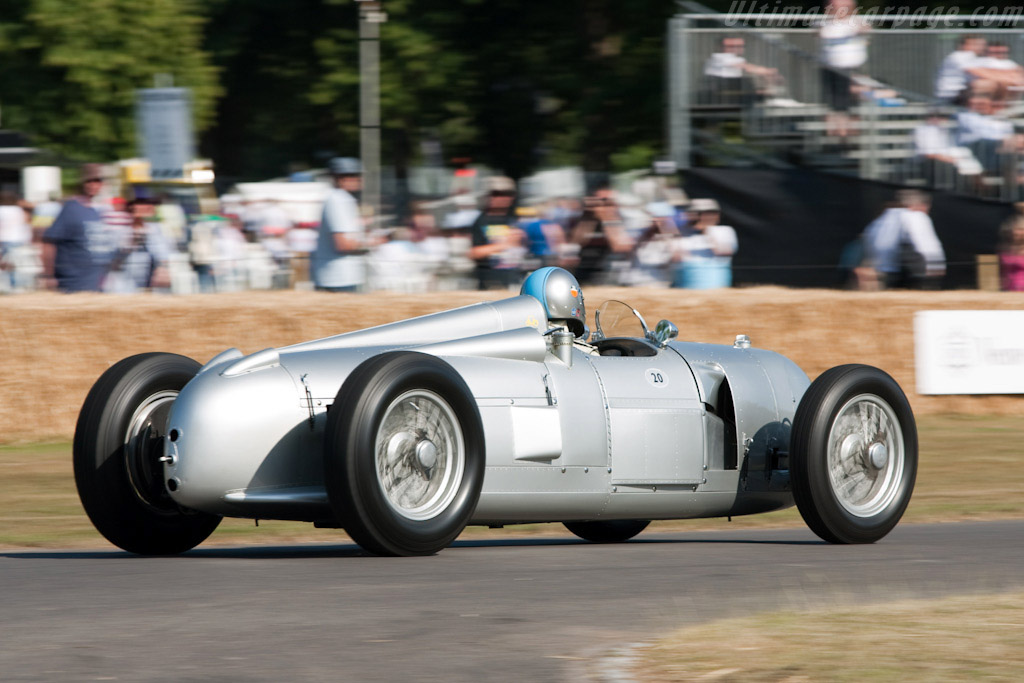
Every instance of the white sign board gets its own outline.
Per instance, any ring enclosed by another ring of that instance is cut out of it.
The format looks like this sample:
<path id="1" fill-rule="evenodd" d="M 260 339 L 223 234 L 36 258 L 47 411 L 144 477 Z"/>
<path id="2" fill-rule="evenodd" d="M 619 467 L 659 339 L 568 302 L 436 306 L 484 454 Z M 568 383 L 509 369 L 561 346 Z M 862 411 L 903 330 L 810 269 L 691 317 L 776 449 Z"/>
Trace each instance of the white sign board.
<path id="1" fill-rule="evenodd" d="M 915 314 L 914 325 L 917 391 L 921 394 L 1024 394 L 1024 310 L 1000 311 L 922 311 Z"/>
<path id="2" fill-rule="evenodd" d="M 151 174 L 154 179 L 181 178 L 184 172 L 184 166 L 195 157 L 192 127 L 190 94 L 187 88 L 152 88 L 137 90 L 137 127 L 142 155 L 151 162 Z"/>
<path id="3" fill-rule="evenodd" d="M 62 193 L 61 170 L 59 166 L 30 166 L 22 168 L 22 194 L 25 200 L 34 204 L 42 203 L 55 198 L 59 199 Z"/>

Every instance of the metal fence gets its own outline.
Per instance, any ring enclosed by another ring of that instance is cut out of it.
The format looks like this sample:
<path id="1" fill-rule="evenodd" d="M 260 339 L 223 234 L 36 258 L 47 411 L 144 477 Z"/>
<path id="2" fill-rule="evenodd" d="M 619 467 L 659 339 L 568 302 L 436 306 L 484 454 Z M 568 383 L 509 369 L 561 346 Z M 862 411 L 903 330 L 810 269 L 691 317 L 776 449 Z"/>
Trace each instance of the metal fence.
<path id="1" fill-rule="evenodd" d="M 819 28 L 820 14 L 769 16 L 758 14 L 689 14 L 676 16 L 670 23 L 668 59 L 669 98 L 668 127 L 671 156 L 680 168 L 701 165 L 811 166 L 873 179 L 946 189 L 1009 200 L 1021 198 L 1016 152 L 1001 155 L 999 169 L 968 178 L 951 165 L 930 163 L 915 154 L 914 132 L 934 110 L 944 117 L 943 128 L 952 129 L 958 109 L 936 103 L 933 97 L 937 73 L 944 58 L 955 50 L 962 35 L 973 34 L 1008 45 L 1010 59 L 1024 64 L 1024 27 L 1021 15 L 986 17 L 991 28 L 971 26 L 971 16 L 944 16 L 940 28 L 908 27 L 891 17 L 863 16 L 871 24 L 866 63 L 857 70 L 864 86 L 862 95 L 850 110 L 852 134 L 840 140 L 830 134 L 828 94 L 822 86 L 827 68 L 820 59 Z M 706 72 L 714 54 L 723 52 L 723 40 L 743 39 L 743 57 L 748 63 L 778 70 L 773 83 L 757 75 L 740 78 L 710 77 Z M 1024 129 L 1024 107 L 1018 99 L 1002 113 L 1018 133 Z"/>

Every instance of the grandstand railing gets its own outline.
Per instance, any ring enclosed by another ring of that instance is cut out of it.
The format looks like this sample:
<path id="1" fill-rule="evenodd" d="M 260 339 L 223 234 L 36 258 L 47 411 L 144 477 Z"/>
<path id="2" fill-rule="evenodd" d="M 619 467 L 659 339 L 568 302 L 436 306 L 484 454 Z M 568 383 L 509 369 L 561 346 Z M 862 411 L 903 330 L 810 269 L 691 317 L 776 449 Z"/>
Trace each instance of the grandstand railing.
<path id="1" fill-rule="evenodd" d="M 805 166 L 903 184 L 934 187 L 1006 200 L 1019 200 L 1022 196 L 1015 157 L 1006 156 L 1004 173 L 977 178 L 960 177 L 953 168 L 932 168 L 914 154 L 913 131 L 935 107 L 950 118 L 957 110 L 937 104 L 932 95 L 939 66 L 964 34 L 975 34 L 1008 45 L 1011 59 L 1024 65 L 1024 7 L 1015 12 L 970 14 L 920 13 L 914 16 L 865 12 L 859 16 L 871 24 L 867 62 L 856 71 L 870 78 L 872 92 L 895 91 L 888 97 L 867 97 L 851 109 L 853 135 L 840 139 L 829 136 L 829 110 L 822 87 L 824 65 L 819 58 L 818 26 L 822 13 L 680 14 L 669 25 L 668 74 L 668 133 L 671 156 L 681 169 L 695 165 L 749 165 L 770 159 L 772 163 Z M 771 87 L 751 77 L 744 86 L 703 75 L 706 62 L 726 37 L 744 37 L 747 62 L 777 69 L 784 85 Z M 1018 102 L 1005 112 L 1017 132 L 1024 131 L 1024 105 Z"/>

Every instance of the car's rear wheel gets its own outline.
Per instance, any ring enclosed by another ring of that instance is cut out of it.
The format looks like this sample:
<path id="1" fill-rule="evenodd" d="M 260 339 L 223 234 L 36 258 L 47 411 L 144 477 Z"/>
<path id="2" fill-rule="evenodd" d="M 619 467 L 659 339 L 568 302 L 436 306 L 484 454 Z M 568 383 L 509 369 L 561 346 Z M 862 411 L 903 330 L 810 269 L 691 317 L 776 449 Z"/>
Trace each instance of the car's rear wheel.
<path id="1" fill-rule="evenodd" d="M 169 353 L 147 353 L 126 358 L 108 369 L 97 381 L 87 396 L 78 418 L 73 447 L 74 475 L 80 498 L 89 517 L 99 532 L 112 543 L 129 552 L 148 555 L 173 554 L 191 549 L 207 538 L 219 524 L 221 517 L 180 508 L 171 498 L 165 486 L 161 459 L 171 405 L 180 391 L 198 372 L 200 365 L 192 359 Z"/>
<path id="2" fill-rule="evenodd" d="M 910 501 L 916 476 L 918 450 L 916 426 L 910 405 L 897 383 L 884 371 L 865 365 L 843 365 L 826 371 L 812 383 L 802 399 L 794 418 L 790 452 L 790 465 L 794 498 L 807 526 L 821 538 L 832 543 L 874 543 L 895 528 Z"/>
<path id="3" fill-rule="evenodd" d="M 644 530 L 650 523 L 650 521 L 636 520 L 613 520 L 611 521 L 565 522 L 564 526 L 575 535 L 585 540 L 596 543 L 617 543 L 626 541 L 634 537 Z"/>
<path id="4" fill-rule="evenodd" d="M 359 545 L 371 552 L 384 555 L 430 555 L 450 545 L 468 523 L 479 499 L 484 471 L 484 437 L 479 412 L 468 386 L 451 366 L 436 357 L 416 352 L 390 352 L 370 359 L 353 371 L 338 394 L 327 418 L 324 459 L 326 484 L 331 505 L 339 522 Z"/>

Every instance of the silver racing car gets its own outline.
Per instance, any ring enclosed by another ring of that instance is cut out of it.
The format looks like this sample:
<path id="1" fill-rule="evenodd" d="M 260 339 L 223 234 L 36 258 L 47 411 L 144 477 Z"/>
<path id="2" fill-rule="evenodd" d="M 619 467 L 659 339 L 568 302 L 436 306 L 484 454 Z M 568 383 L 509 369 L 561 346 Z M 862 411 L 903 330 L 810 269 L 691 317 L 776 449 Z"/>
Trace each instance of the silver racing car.
<path id="1" fill-rule="evenodd" d="M 917 466 L 917 433 L 910 405 L 896 382 L 882 370 L 863 365 L 836 366 L 811 382 L 794 363 L 739 334 L 731 346 L 676 341 L 678 327 L 664 319 L 651 330 L 637 311 L 620 302 L 606 302 L 596 312 L 590 333 L 580 286 L 568 271 L 545 267 L 527 278 L 520 295 L 249 355 L 230 348 L 204 364 L 168 352 L 134 355 L 112 366 L 96 381 L 80 412 L 74 442 L 74 476 L 84 508 L 100 533 L 126 551 L 143 554 L 179 553 L 198 545 L 214 531 L 222 517 L 308 521 L 318 527 L 343 528 L 364 550 L 383 555 L 433 554 L 451 544 L 467 524 L 496 526 L 530 522 L 560 522 L 584 540 L 622 542 L 641 532 L 651 520 L 746 515 L 797 505 L 810 529 L 832 543 L 871 543 L 883 537 L 898 523 L 911 497 Z"/>

